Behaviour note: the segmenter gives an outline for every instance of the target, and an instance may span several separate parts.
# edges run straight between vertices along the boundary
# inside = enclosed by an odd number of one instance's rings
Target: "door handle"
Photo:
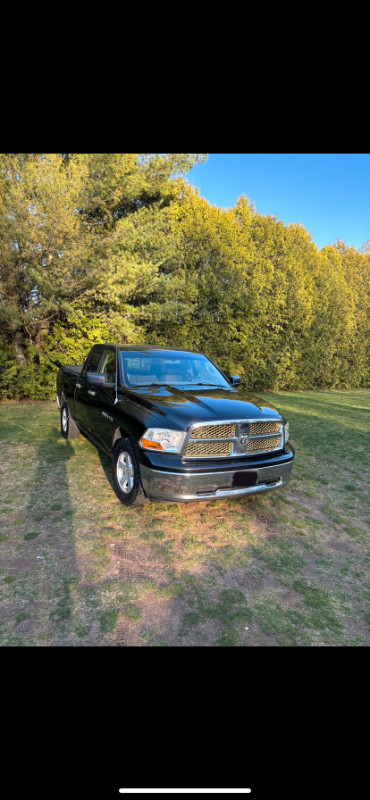
[[[96,394],[96,392],[92,390],[88,390],[88,394],[93,395],[91,396],[95,396]]]
[[[76,388],[80,388],[83,386],[79,383],[76,383]]]

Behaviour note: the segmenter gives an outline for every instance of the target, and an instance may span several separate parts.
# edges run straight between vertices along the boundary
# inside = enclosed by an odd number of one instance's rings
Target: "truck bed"
[[[67,401],[72,415],[73,416],[75,409],[74,396],[77,383],[83,367],[79,365],[62,365],[59,370],[57,377],[57,396],[59,408],[65,399]]]
[[[61,365],[60,370],[65,374],[72,374],[77,378],[80,374],[82,370],[82,366],[70,365]]]

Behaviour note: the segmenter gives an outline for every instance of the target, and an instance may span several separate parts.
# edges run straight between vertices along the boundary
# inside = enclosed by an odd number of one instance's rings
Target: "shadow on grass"
[[[97,446],[95,444],[96,449],[103,471],[108,482],[113,492],[114,492],[114,489],[112,477],[112,460],[110,456],[109,456]]]
[[[37,466],[33,481],[33,486],[26,509],[27,530],[24,536],[26,552],[28,558],[29,578],[28,597],[31,621],[42,644],[63,644],[63,638],[68,635],[68,624],[72,616],[73,608],[71,590],[80,580],[77,564],[73,511],[70,495],[67,471],[67,463],[74,455],[74,448],[72,442],[62,440],[58,431],[54,429],[40,445],[37,452]]]

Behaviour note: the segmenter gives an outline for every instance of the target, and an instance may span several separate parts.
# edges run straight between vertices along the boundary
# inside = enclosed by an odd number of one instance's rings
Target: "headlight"
[[[147,429],[139,441],[139,445],[144,449],[149,450],[162,451],[174,453],[180,452],[186,435],[186,432],[177,431],[157,428]]]
[[[289,439],[289,432],[290,434],[289,426],[289,422],[286,422],[284,426],[284,445]]]

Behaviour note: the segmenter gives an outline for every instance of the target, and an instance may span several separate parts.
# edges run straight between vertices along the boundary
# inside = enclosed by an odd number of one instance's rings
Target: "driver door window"
[[[116,354],[110,350],[106,350],[103,354],[102,358],[99,365],[99,372],[104,374],[106,383],[115,384],[116,378]]]

